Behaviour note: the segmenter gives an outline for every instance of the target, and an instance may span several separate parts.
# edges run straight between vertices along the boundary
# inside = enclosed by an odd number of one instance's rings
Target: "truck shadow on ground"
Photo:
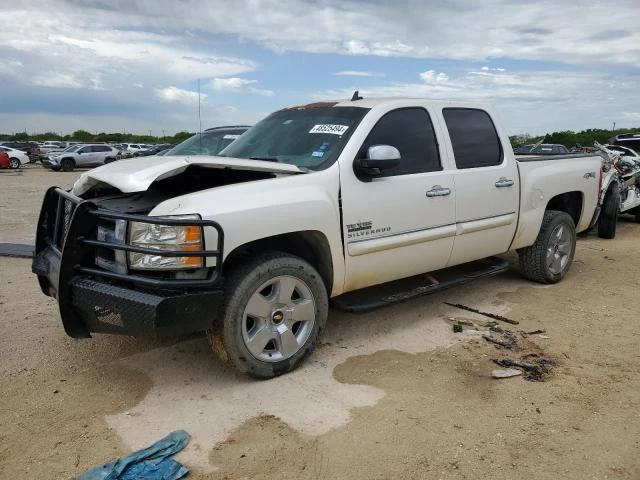
[[[460,341],[444,318],[460,313],[442,302],[461,301],[497,311],[503,309],[503,303],[488,292],[506,291],[520,287],[519,282],[512,286],[511,273],[500,278],[482,280],[467,285],[364,314],[348,314],[331,310],[325,334],[315,351],[295,372],[266,381],[254,380],[220,363],[213,355],[206,339],[202,337],[192,338],[172,345],[133,355],[118,361],[118,365],[142,372],[151,379],[153,386],[143,400],[131,410],[107,417],[107,422],[132,449],[142,447],[171,431],[180,428],[187,430],[193,439],[189,447],[179,457],[191,465],[208,468],[207,453],[211,446],[225,439],[227,435],[245,421],[258,415],[275,415],[303,434],[318,435],[349,422],[352,408],[375,405],[384,395],[384,391],[371,386],[341,383],[333,375],[334,368],[350,358],[385,350],[398,350],[410,353],[424,352]]]

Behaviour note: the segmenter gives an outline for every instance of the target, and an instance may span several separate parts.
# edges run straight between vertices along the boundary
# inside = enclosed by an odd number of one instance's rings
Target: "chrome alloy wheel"
[[[564,271],[568,264],[570,259],[571,249],[570,232],[565,225],[560,224],[555,227],[550,237],[547,249],[546,261],[547,267],[553,275],[559,275]]]
[[[316,310],[315,300],[309,287],[301,279],[291,276],[276,276],[259,286],[250,298],[243,313],[242,326],[242,335],[245,345],[249,351],[256,359],[267,362],[275,362],[287,359],[296,354],[305,344],[314,329]]]

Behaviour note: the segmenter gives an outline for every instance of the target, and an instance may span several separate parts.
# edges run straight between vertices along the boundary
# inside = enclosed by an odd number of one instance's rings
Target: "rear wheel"
[[[318,272],[306,261],[284,253],[270,252],[259,256],[237,266],[226,279],[225,305],[219,319],[208,334],[212,348],[221,360],[230,362],[240,370],[257,378],[270,378],[293,370],[313,349],[325,325],[328,312],[328,297],[326,288]]]
[[[68,159],[63,159],[60,164],[60,166],[61,170],[65,172],[69,172],[73,170],[75,165],[74,164],[73,160],[66,158]]]
[[[564,212],[550,210],[545,212],[539,233],[534,244],[529,247],[519,250],[519,262],[522,273],[527,278],[536,282],[549,284],[559,282],[568,272],[574,257],[576,242],[575,224],[572,218]]]
[[[602,209],[598,223],[598,236],[602,238],[611,239],[615,237],[619,212],[620,198],[617,186],[613,185],[607,192],[604,199]]]
[[[117,159],[110,157],[108,157],[106,158],[104,163],[107,164],[112,162],[116,160]]]
[[[15,169],[19,168],[21,165],[20,159],[13,157],[11,158],[10,159],[10,168]]]

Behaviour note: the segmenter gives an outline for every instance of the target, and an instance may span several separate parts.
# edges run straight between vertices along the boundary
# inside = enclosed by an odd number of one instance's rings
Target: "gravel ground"
[[[638,319],[635,306],[640,280],[635,268],[640,266],[640,225],[622,221],[616,240],[606,241],[590,235],[578,242],[575,264],[564,282],[546,288],[520,279],[515,268],[506,274],[367,314],[349,315],[332,311],[322,345],[297,372],[269,381],[252,381],[218,365],[201,335],[184,338],[135,338],[99,335],[85,341],[65,336],[54,300],[41,295],[27,259],[0,258],[0,403],[0,478],[70,478],[90,467],[149,444],[174,429],[184,428],[193,436],[189,445],[179,456],[197,479],[290,479],[313,478],[341,479],[440,478],[630,479],[640,479],[640,360]],[[31,166],[18,172],[1,171],[0,242],[31,242],[42,195],[49,185],[70,186],[79,173],[58,173]],[[557,364],[541,383],[526,381],[521,377],[492,380],[493,359],[535,358],[530,355],[547,356]],[[487,318],[448,306],[445,302],[464,304],[519,320],[519,325],[499,324],[513,331],[518,341],[514,350],[499,349],[479,336]],[[464,323],[464,332],[453,334],[451,322]],[[544,329],[543,334],[519,334]]]

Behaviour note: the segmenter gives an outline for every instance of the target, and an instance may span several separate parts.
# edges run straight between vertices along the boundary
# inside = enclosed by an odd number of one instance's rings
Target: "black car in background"
[[[163,144],[159,145],[155,145],[148,149],[136,152],[132,156],[137,157],[151,156],[156,155],[161,152],[175,147],[175,144]]]
[[[250,126],[241,125],[237,126],[227,126],[210,128],[191,137],[173,148],[166,153],[165,156],[188,155],[216,155],[246,131],[250,128]]]

